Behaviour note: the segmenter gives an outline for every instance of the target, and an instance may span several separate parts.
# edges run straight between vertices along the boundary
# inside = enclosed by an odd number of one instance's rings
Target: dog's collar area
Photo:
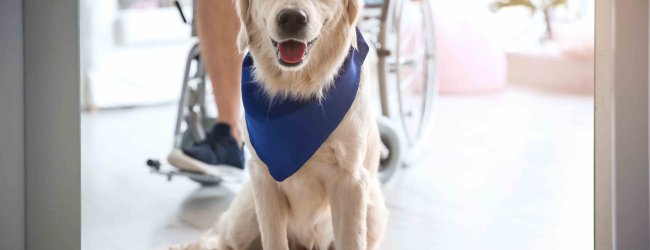
[[[242,95],[245,111],[246,123],[251,144],[260,160],[266,164],[272,177],[277,181],[281,182],[293,175],[311,158],[330,135],[339,125],[349,110],[356,97],[359,86],[361,67],[370,49],[357,28],[357,50],[351,47],[346,58],[337,75],[331,88],[326,91],[325,97],[321,100],[304,101],[287,98],[280,100],[270,98],[266,93],[262,84],[256,81],[254,77],[254,60],[250,53],[244,58],[242,74]]]

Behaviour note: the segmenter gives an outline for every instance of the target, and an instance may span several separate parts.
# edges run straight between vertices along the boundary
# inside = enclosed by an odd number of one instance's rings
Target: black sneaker
[[[244,153],[242,148],[240,148],[238,143],[231,134],[231,129],[229,125],[222,123],[218,123],[207,134],[205,140],[197,143],[190,147],[172,150],[167,159],[170,164],[182,170],[197,173],[214,175],[226,181],[240,182],[244,177]]]

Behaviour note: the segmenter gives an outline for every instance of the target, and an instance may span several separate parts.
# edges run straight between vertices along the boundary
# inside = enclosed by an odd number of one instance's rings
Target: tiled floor
[[[473,96],[442,97],[439,103],[434,132],[419,164],[404,170],[384,188],[391,214],[383,248],[392,250],[429,249],[455,250],[466,249],[593,249],[593,110],[591,97],[567,96],[533,92],[523,89],[509,89],[503,92]],[[142,249],[159,249],[171,244],[195,239],[211,226],[236,192],[237,187],[202,189],[186,179],[177,179],[170,183],[163,177],[150,174],[144,164],[147,157],[164,158],[171,146],[172,123],[174,118],[174,105],[156,107],[105,111],[84,115],[82,121],[82,149],[83,249],[91,250]]]

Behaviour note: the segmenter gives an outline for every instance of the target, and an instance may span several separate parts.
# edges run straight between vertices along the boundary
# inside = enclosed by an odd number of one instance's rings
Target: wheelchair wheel
[[[397,132],[398,127],[394,125],[390,119],[383,117],[377,119],[378,127],[381,139],[380,164],[378,171],[378,178],[383,183],[387,183],[397,172],[400,168],[402,163],[402,152],[403,144]]]
[[[396,120],[400,123],[402,135],[404,136],[407,152],[403,161],[407,164],[411,163],[419,157],[423,141],[427,138],[430,131],[434,102],[437,98],[438,86],[436,66],[433,20],[429,1],[423,0],[390,0],[383,8],[382,22],[380,31],[378,35],[378,43],[381,47],[378,52],[379,58],[379,80],[385,91],[381,95],[384,115]]]

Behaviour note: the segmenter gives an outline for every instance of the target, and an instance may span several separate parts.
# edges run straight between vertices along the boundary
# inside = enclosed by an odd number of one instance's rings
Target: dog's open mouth
[[[289,40],[281,42],[277,42],[273,39],[272,42],[279,60],[280,64],[290,67],[297,66],[303,63],[308,55],[313,44],[316,39],[309,42],[306,42],[294,40]]]

